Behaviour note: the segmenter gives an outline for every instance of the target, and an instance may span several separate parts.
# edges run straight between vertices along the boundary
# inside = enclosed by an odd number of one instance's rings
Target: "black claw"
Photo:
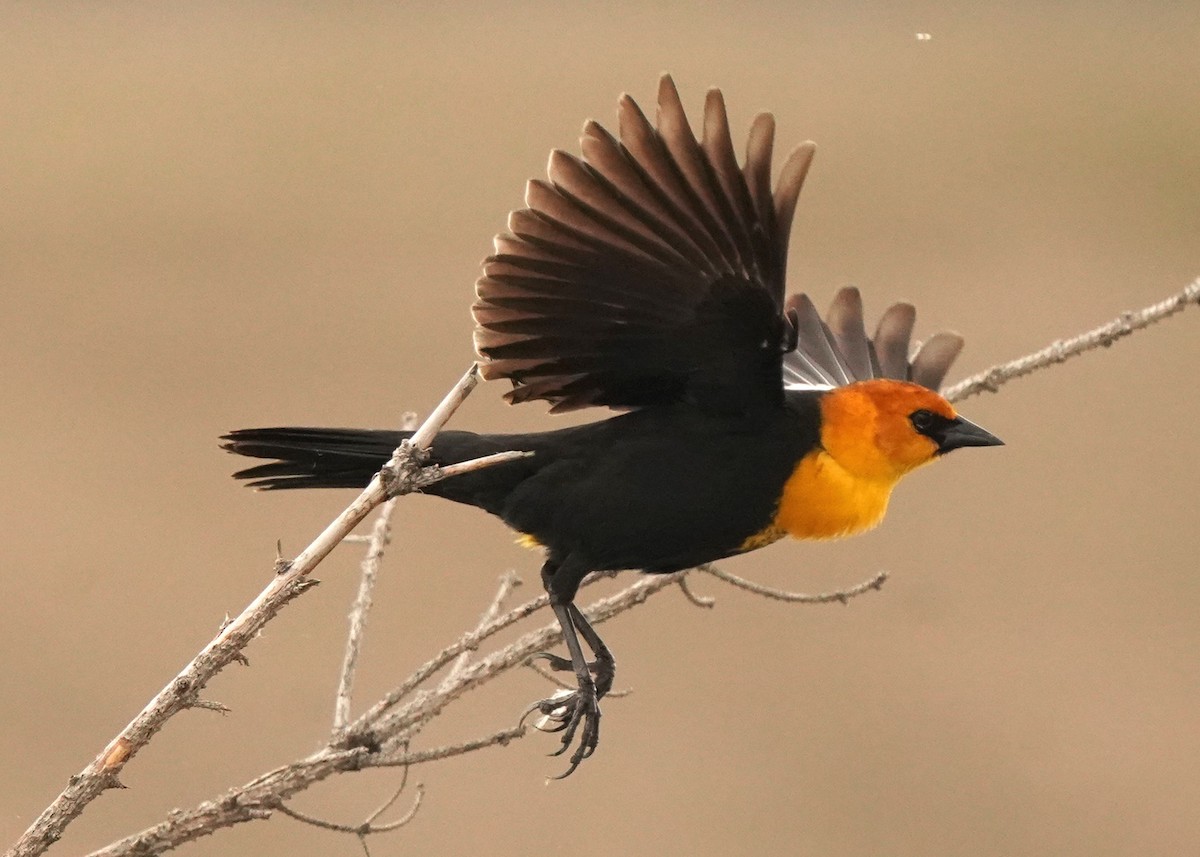
[[[540,731],[548,733],[563,733],[559,748],[547,755],[560,757],[574,746],[575,750],[570,757],[568,769],[553,779],[561,779],[573,773],[582,761],[592,755],[598,743],[601,711],[598,703],[599,693],[591,680],[581,683],[577,690],[564,694],[559,694],[536,702],[523,714],[522,721],[530,714],[536,711],[542,716],[541,721],[533,725]]]
[[[573,773],[582,761],[590,756],[598,744],[601,713],[598,701],[611,689],[615,670],[613,657],[587,619],[572,602],[579,581],[586,568],[578,563],[564,566],[550,557],[543,567],[542,577],[571,658],[567,659],[543,653],[541,657],[548,661],[552,669],[571,670],[576,675],[577,686],[574,691],[558,694],[533,705],[544,717],[535,727],[543,731],[563,732],[559,749],[550,755],[562,755],[574,746],[567,770],[556,778],[561,779]],[[584,656],[580,635],[596,659],[589,663]]]

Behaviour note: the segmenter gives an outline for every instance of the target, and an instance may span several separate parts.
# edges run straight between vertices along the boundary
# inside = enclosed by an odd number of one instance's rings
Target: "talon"
[[[566,713],[570,705],[569,700],[576,695],[574,691],[560,690],[550,697],[534,702],[523,712],[519,720],[519,725],[523,725],[531,713],[539,712],[542,717],[533,726],[536,730],[548,733],[559,732],[566,728],[567,717]]]
[[[576,676],[577,688],[564,694],[560,692],[534,705],[544,716],[538,727],[541,731],[563,732],[559,749],[550,755],[562,755],[574,746],[567,770],[556,779],[569,776],[598,746],[601,713],[598,701],[611,689],[615,671],[615,660],[587,619],[572,602],[581,576],[588,569],[582,564],[568,565],[549,557],[542,568],[542,578],[570,655],[569,659],[543,653],[539,655],[549,662],[552,668],[572,671]],[[580,636],[594,654],[594,661],[588,662],[584,656]]]
[[[582,761],[592,755],[598,743],[601,712],[598,702],[600,694],[590,679],[586,681],[581,680],[578,689],[574,691],[561,691],[550,697],[534,703],[526,712],[522,719],[535,710],[541,712],[543,719],[534,725],[540,732],[563,732],[559,748],[547,755],[559,757],[575,746],[575,750],[570,757],[568,770],[552,779],[561,779],[572,774]]]

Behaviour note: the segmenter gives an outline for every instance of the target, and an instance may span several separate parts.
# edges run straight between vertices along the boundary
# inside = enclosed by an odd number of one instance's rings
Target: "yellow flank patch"
[[[538,549],[544,546],[532,535],[525,533],[518,533],[515,540],[520,546],[531,549]]]
[[[788,534],[773,523],[762,530],[745,539],[738,548],[739,552],[746,552],[768,546]]]
[[[878,524],[886,511],[891,491],[900,476],[867,478],[849,472],[824,450],[817,450],[800,461],[787,481],[773,523],[764,532],[752,537],[750,541],[776,532],[798,538],[818,539],[835,538],[868,530]]]

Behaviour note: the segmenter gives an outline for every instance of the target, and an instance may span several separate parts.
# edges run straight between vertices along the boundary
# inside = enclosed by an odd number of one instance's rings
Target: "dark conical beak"
[[[971,446],[993,446],[1004,445],[1002,440],[979,426],[964,418],[958,417],[951,421],[940,431],[935,439],[938,443],[938,454],[944,454],[954,449]]]

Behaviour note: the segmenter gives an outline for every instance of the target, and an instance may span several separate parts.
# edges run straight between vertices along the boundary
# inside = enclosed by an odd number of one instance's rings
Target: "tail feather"
[[[235,472],[233,477],[247,481],[250,487],[266,490],[322,488],[364,488],[387,461],[396,447],[414,433],[401,431],[302,427],[276,427],[236,430],[222,437],[222,447],[232,453],[270,461]],[[494,514],[502,514],[507,497],[516,486],[546,462],[535,456],[444,479],[422,489],[426,493],[485,509]],[[506,450],[536,450],[544,444],[543,435],[482,435],[471,432],[450,430],[437,434],[430,451],[432,464],[447,465]]]
[[[267,490],[307,488],[363,488],[389,459],[393,450],[413,432],[376,430],[294,427],[278,427],[236,430],[222,437],[222,448],[237,454],[274,461],[241,470],[233,474],[235,478],[249,481],[250,487]]]

